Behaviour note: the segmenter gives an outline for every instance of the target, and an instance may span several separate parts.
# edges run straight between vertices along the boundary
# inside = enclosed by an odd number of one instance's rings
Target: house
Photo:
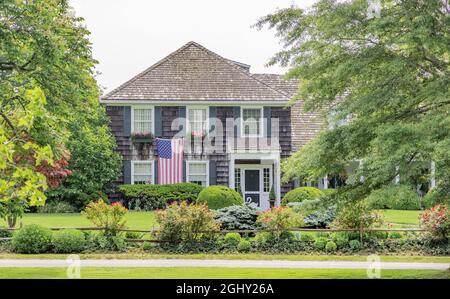
[[[257,203],[261,209],[269,209],[269,193],[273,187],[278,205],[282,196],[294,187],[294,182],[281,184],[280,162],[300,148],[321,130],[322,122],[318,115],[301,113],[301,102],[292,107],[286,106],[298,88],[298,80],[285,81],[278,74],[252,74],[249,65],[224,58],[194,42],[190,42],[102,97],[100,101],[106,106],[106,111],[111,120],[110,127],[115,137],[124,162],[123,173],[116,183],[120,184],[155,183],[158,173],[157,152],[151,138],[146,141],[141,137],[150,136],[165,138],[185,138],[183,176],[183,181],[204,185],[225,185],[240,191],[246,200]]]

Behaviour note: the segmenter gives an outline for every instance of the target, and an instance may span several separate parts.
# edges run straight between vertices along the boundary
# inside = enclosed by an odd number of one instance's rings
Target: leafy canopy
[[[368,0],[341,1],[320,0],[306,11],[295,7],[279,10],[260,19],[256,26],[261,28],[265,25],[275,29],[285,48],[271,59],[270,64],[279,63],[289,68],[286,78],[298,78],[300,82],[298,93],[293,101],[303,100],[305,111],[322,112],[325,124],[323,132],[290,158],[284,166],[285,180],[296,177],[314,181],[327,174],[340,174],[353,161],[363,161],[350,178],[347,186],[340,191],[350,198],[361,198],[371,191],[385,187],[399,174],[402,181],[413,182],[426,163],[435,162],[437,185],[448,190],[450,185],[450,105],[450,15],[445,10],[442,0],[383,1],[379,16],[368,14]],[[338,124],[341,119],[351,119],[346,124]]]

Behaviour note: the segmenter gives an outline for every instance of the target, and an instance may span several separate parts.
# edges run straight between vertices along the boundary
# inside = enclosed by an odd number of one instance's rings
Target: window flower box
[[[148,132],[145,132],[141,133],[134,133],[131,135],[131,139],[133,143],[153,143],[154,139],[154,137],[152,133]]]

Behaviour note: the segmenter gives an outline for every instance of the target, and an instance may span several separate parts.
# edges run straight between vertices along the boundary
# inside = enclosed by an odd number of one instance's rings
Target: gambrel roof
[[[285,92],[270,85],[249,73],[248,65],[224,58],[200,45],[191,41],[122,85],[102,97],[102,100],[137,100],[160,101],[253,101],[261,102],[268,101],[287,102],[290,98]]]

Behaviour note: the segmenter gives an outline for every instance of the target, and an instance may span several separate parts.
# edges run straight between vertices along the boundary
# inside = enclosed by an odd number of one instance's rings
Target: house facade
[[[273,188],[278,205],[283,195],[294,187],[294,182],[281,184],[280,161],[299,149],[322,129],[323,124],[318,115],[301,112],[301,101],[290,108],[287,104],[298,88],[298,81],[285,81],[277,74],[251,74],[249,65],[227,59],[194,42],[190,42],[104,96],[100,100],[106,107],[106,111],[111,120],[110,127],[116,139],[118,149],[123,157],[123,173],[115,184],[153,184],[157,182],[158,171],[158,153],[155,146],[154,138],[184,138],[183,181],[205,185],[225,185],[239,191],[247,202],[254,202],[262,209],[269,209],[269,194]]]

